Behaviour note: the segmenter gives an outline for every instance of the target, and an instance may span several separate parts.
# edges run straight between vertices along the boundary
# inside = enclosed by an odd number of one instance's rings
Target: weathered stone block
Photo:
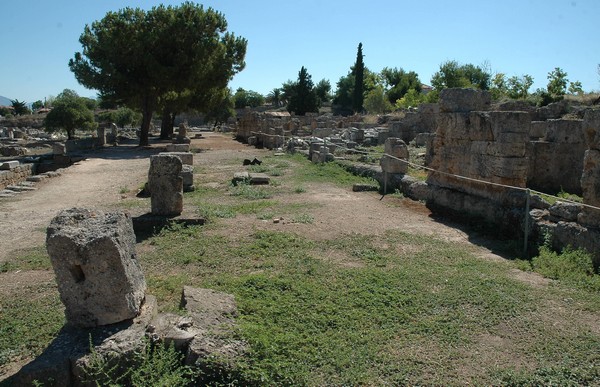
[[[19,161],[15,160],[11,160],[13,161],[9,161],[1,162],[0,165],[0,170],[12,170],[19,166]]]
[[[66,152],[66,147],[64,143],[53,143],[52,146],[53,154],[56,155],[64,155]]]
[[[131,217],[123,212],[110,213],[80,208],[74,208],[60,212],[52,221],[47,231],[47,249],[55,272],[61,300],[65,306],[65,315],[70,324],[81,327],[92,327],[120,322],[137,316],[145,296],[146,285],[143,273],[136,258],[135,239]]]
[[[557,119],[555,120],[548,120],[547,129],[544,139],[545,141],[559,143],[567,143],[572,144],[585,142],[585,138],[583,132],[583,120],[573,120]]]
[[[590,149],[600,150],[600,110],[596,109],[592,110],[588,110],[585,112],[584,119],[582,125],[585,138],[587,144]]]
[[[530,139],[537,140],[545,137],[546,135],[546,131],[548,126],[548,122],[546,121],[532,121],[531,124],[530,129],[530,133],[529,135]]]
[[[183,210],[183,180],[180,175],[182,170],[182,161],[179,156],[171,154],[161,154],[150,157],[150,166],[148,178],[148,183],[151,194],[151,212],[155,215],[173,216],[181,214]]]
[[[489,110],[491,103],[491,95],[489,92],[480,90],[464,88],[450,88],[441,90],[440,94],[439,105],[441,112],[464,112]]]
[[[400,173],[405,174],[408,170],[408,164],[402,160],[408,160],[409,156],[408,148],[405,142],[398,138],[390,137],[385,142],[384,150],[385,154],[381,159],[380,163],[383,172],[390,173]]]
[[[162,152],[158,154],[161,155],[169,155],[176,156],[180,158],[183,164],[188,165],[193,165],[193,153],[189,152]]]
[[[502,134],[513,133],[522,135],[523,142],[527,140],[530,132],[531,118],[528,112],[488,112],[491,123],[491,127],[494,135],[494,139],[498,140],[498,137]]]
[[[194,180],[193,167],[189,165],[183,165],[182,168],[181,174],[183,186],[183,190],[186,192],[190,192],[194,190]]]
[[[190,144],[167,144],[166,147],[166,151],[169,152],[189,152],[190,150]]]

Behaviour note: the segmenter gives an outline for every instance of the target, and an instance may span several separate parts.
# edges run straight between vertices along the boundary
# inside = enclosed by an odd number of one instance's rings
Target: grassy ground
[[[240,311],[238,334],[250,344],[250,354],[238,364],[237,384],[244,385],[531,385],[600,385],[600,300],[597,289],[555,281],[539,285],[526,283],[515,277],[517,263],[480,258],[471,245],[395,230],[378,233],[345,234],[332,240],[287,231],[250,228],[246,233],[233,232],[223,224],[230,219],[270,219],[276,215],[301,223],[312,223],[313,202],[291,202],[282,198],[304,193],[314,185],[334,183],[346,187],[360,180],[332,164],[315,165],[298,156],[266,157],[255,170],[271,175],[274,183],[268,186],[210,186],[210,169],[198,179],[196,192],[185,194],[186,206],[192,206],[209,220],[206,226],[166,229],[141,243],[140,256],[151,294],[157,295],[162,310],[177,311],[182,285],[206,287],[234,294]],[[7,297],[0,298],[0,366],[14,357],[40,353],[61,326],[63,317],[55,289],[48,289],[37,299],[13,300]],[[42,249],[29,251],[3,267],[4,271],[45,268],[49,265]],[[231,160],[231,165],[239,165],[239,160]]]

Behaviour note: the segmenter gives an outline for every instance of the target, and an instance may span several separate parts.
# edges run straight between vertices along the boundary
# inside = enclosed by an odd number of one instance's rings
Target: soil
[[[149,163],[149,156],[163,150],[166,143],[157,142],[146,148],[123,145],[105,148],[84,154],[86,159],[62,171],[62,175],[37,184],[37,190],[20,194],[14,198],[0,198],[0,242],[0,263],[9,260],[21,250],[42,246],[45,240],[45,229],[55,215],[63,209],[74,207],[89,207],[103,209],[114,209],[121,200],[133,196],[146,180]],[[301,224],[289,222],[257,221],[256,217],[238,217],[232,220],[223,220],[234,232],[250,227],[287,230],[314,239],[331,238],[339,235],[359,233],[379,234],[391,229],[400,229],[407,232],[431,235],[471,245],[478,255],[487,259],[502,260],[492,249],[483,247],[479,239],[474,245],[472,237],[450,222],[434,218],[423,203],[387,196],[383,198],[375,192],[353,192],[349,188],[340,188],[332,185],[319,188],[319,194],[294,194],[280,201],[315,203],[310,212],[316,221],[312,224]],[[220,165],[220,160],[236,158],[240,159],[261,157],[272,152],[258,149],[233,141],[231,136],[217,133],[205,133],[203,139],[192,139],[192,148],[197,150],[194,163],[197,169],[210,171],[211,175],[219,177],[219,185],[231,179],[232,171]],[[24,293],[34,284],[54,282],[54,272],[47,270],[0,273],[0,295],[32,296]],[[535,287],[545,286],[547,282],[535,274],[516,271],[515,277]],[[2,370],[0,379],[17,370],[23,364],[13,364],[10,370]]]

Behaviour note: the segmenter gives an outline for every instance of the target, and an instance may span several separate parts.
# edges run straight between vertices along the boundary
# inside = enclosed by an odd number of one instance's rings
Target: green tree
[[[568,90],[570,94],[577,95],[581,95],[584,93],[581,82],[579,81],[573,81],[575,82],[570,82]]]
[[[246,90],[240,87],[236,91],[233,97],[236,110],[237,109],[242,109],[248,106],[254,108],[263,105],[266,99],[259,93],[255,91],[250,90]]]
[[[417,73],[413,71],[407,72],[401,68],[400,69],[394,68],[389,68],[385,67],[380,73],[383,81],[387,87],[387,97],[390,103],[394,103],[401,98],[411,89],[421,92],[421,82],[418,77]]]
[[[125,8],[115,12],[110,12],[102,19],[86,26],[79,40],[84,50],[75,54],[68,64],[78,81],[86,87],[99,90],[103,101],[109,101],[141,110],[142,114],[140,145],[147,145],[151,120],[154,110],[165,110],[167,93],[175,93],[170,103],[180,98],[186,100],[177,102],[178,107],[193,104],[195,108],[205,108],[215,92],[226,87],[233,75],[243,69],[247,41],[228,32],[226,20],[222,14],[210,8],[204,9],[201,5],[185,2],[177,7],[160,5],[147,11],[137,8]]]
[[[277,107],[277,108],[281,106],[281,102],[282,90],[281,88],[274,88],[273,90],[268,93],[266,98],[267,102],[268,102],[272,104],[272,106]]]
[[[32,110],[36,111],[44,107],[44,103],[40,100],[36,100],[38,101],[33,102],[31,107],[32,109]]]
[[[24,115],[29,114],[32,112],[31,111],[28,107],[26,102],[24,101],[20,101],[17,99],[13,100],[11,100],[11,104],[15,115]]]
[[[230,89],[226,88],[227,89],[222,90],[220,95],[213,94],[213,98],[205,115],[205,122],[214,122],[214,126],[216,127],[226,122],[230,117],[234,117],[236,113],[234,109],[234,99]]]
[[[295,89],[287,107],[288,112],[293,112],[298,115],[304,115],[308,112],[318,112],[319,106],[319,100],[310,75],[305,67],[303,65],[298,74],[298,79],[295,85]]]
[[[367,112],[371,114],[380,114],[389,112],[393,109],[393,105],[389,102],[384,89],[382,85],[378,85],[367,93],[364,100],[364,107]]]
[[[529,94],[529,90],[532,85],[534,80],[532,76],[526,74],[520,77],[514,76],[508,78],[507,83],[507,94],[510,98],[515,99],[525,99]]]
[[[356,113],[360,113],[363,111],[364,93],[365,86],[364,83],[364,72],[365,68],[363,60],[362,43],[359,43],[357,51],[357,56],[356,61],[353,68],[354,82],[352,105],[353,111]]]
[[[414,89],[410,89],[402,98],[396,101],[395,106],[398,109],[407,109],[412,107],[416,107],[422,103],[426,101],[426,97],[418,91]]]
[[[65,89],[62,93],[58,95],[54,101],[52,110],[47,115],[44,121],[45,130],[50,133],[62,130],[66,131],[68,139],[72,139],[76,129],[89,130],[93,130],[96,126],[93,112],[89,108],[87,99],[79,96],[74,90]]]
[[[567,76],[568,74],[560,68],[556,67],[553,71],[549,72],[547,77],[549,81],[547,87],[548,94],[556,101],[561,99],[566,94],[568,81]]]
[[[488,90],[490,88],[491,78],[491,74],[480,66],[475,66],[471,64],[461,65],[456,61],[446,61],[440,65],[440,69],[432,77],[431,82],[433,87],[438,91],[447,88],[455,88],[459,87],[466,88],[476,88],[484,90]]]
[[[321,105],[330,101],[331,99],[331,85],[329,81],[330,80],[322,79],[315,86],[315,91],[319,100],[319,105]]]

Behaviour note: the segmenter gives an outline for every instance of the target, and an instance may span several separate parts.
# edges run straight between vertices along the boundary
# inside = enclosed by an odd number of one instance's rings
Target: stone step
[[[0,190],[0,198],[3,198],[14,197],[18,192],[13,191],[5,189],[4,190]]]
[[[29,186],[17,185],[11,185],[6,187],[6,190],[14,191],[15,192],[32,191],[37,190],[37,188]]]
[[[40,182],[48,178],[48,176],[46,175],[33,175],[35,176],[31,176],[27,177],[26,181],[31,182]]]

